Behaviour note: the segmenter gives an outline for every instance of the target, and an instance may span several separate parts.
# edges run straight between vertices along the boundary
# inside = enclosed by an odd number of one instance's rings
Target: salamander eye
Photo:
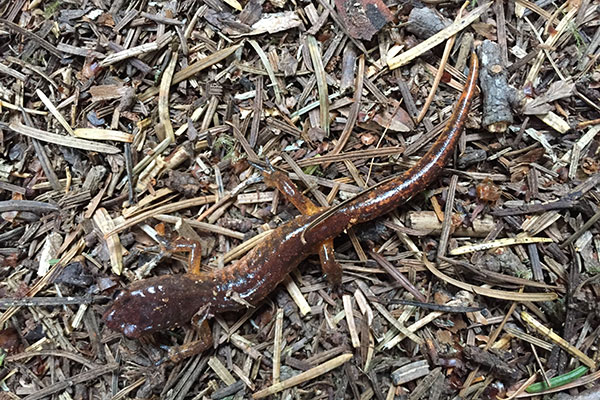
[[[113,301],[118,299],[125,291],[122,289],[117,289],[112,295],[112,299]]]

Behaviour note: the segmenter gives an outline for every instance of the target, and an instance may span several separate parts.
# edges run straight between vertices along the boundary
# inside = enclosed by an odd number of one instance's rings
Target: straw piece
[[[121,274],[123,270],[123,261],[122,256],[123,250],[118,235],[112,235],[106,236],[106,244],[108,249],[111,266],[112,271],[117,275]],[[113,220],[104,208],[98,208],[94,214],[93,219],[95,223],[103,234],[114,229],[115,225]]]
[[[429,38],[401,54],[394,56],[392,52],[388,53],[387,63],[390,70],[400,67],[407,64],[427,51],[435,47],[441,43],[464,29],[472,23],[478,18],[491,6],[492,2],[489,2],[475,9],[465,17],[455,22]]]
[[[277,104],[282,104],[282,99],[278,82],[277,81],[274,70],[267,56],[262,49],[258,43],[254,40],[250,40],[249,42],[256,52],[261,60],[266,71],[273,85],[274,92]]]
[[[74,131],[50,100],[40,89],[36,89],[36,93],[50,112],[58,121],[64,128],[69,134],[74,136]]]
[[[169,105],[169,101],[170,87],[172,83],[174,71],[177,63],[178,55],[177,51],[171,51],[171,59],[163,74],[159,88],[158,109],[159,120],[163,130],[157,130],[157,133],[163,132],[157,136],[162,140],[166,138],[171,142],[175,142],[174,130],[170,120]],[[160,137],[164,134],[165,137]]]
[[[78,128],[73,131],[74,136],[84,139],[99,140],[110,140],[123,142],[128,143],[133,143],[133,136],[132,134],[116,130],[103,129],[97,128]]]
[[[8,124],[9,129],[20,134],[46,142],[67,147],[90,151],[112,154],[116,154],[121,152],[121,150],[114,146],[81,139],[57,134],[31,127],[23,125],[20,122]]]
[[[521,318],[533,329],[539,333],[548,337],[548,339],[552,341],[574,357],[578,358],[581,362],[594,371],[596,368],[596,364],[593,360],[583,353],[577,348],[568,343],[567,341],[535,319],[535,318],[525,311],[521,311]]]
[[[314,36],[310,35],[307,38],[307,44],[313,68],[315,74],[319,97],[320,109],[320,121],[321,127],[328,136],[329,133],[330,124],[329,117],[329,106],[327,82],[327,78],[318,44]]]
[[[298,385],[313,379],[334,369],[342,365],[351,359],[354,356],[351,354],[343,354],[322,364],[279,383],[272,385],[253,394],[251,398],[256,399],[263,398]]]
[[[450,251],[450,255],[460,255],[478,251],[482,251],[487,250],[513,245],[521,244],[542,243],[549,243],[553,241],[553,240],[549,238],[536,237],[522,236],[524,237],[510,238],[506,238],[472,245],[468,245],[455,248]]]
[[[360,348],[360,342],[353,314],[352,299],[350,295],[343,295],[343,303],[345,314],[346,320],[350,334],[353,348]]]

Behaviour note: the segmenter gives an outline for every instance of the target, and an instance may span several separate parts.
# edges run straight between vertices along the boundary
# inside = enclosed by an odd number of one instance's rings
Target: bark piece
[[[250,26],[259,21],[262,15],[262,6],[265,0],[250,0],[246,5],[242,11],[239,16],[239,21],[242,23]]]
[[[479,56],[481,61],[480,84],[483,100],[483,124],[486,129],[491,132],[504,132],[513,121],[513,117],[509,100],[514,89],[508,85],[507,75],[507,71],[502,64],[500,48],[497,43],[487,40],[485,40],[479,48]]]
[[[488,351],[483,350],[478,347],[466,345],[463,349],[463,353],[467,359],[482,366],[489,368],[490,372],[491,373],[501,379],[505,379],[514,382],[520,379],[522,375],[522,372],[516,368],[511,366],[505,361],[498,356]]]
[[[345,50],[343,55],[342,68],[342,73],[340,83],[340,90],[345,93],[345,92],[354,87],[357,54],[355,46],[351,43],[346,45]]]
[[[426,39],[432,36],[448,26],[451,22],[433,10],[427,7],[417,8],[416,7],[410,12],[408,20],[407,30],[421,39]]]

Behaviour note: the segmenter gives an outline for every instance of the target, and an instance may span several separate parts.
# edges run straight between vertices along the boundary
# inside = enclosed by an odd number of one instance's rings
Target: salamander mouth
[[[143,332],[139,328],[137,324],[128,322],[124,322],[122,317],[119,315],[118,311],[115,307],[111,307],[104,313],[103,318],[108,328],[114,331],[121,332],[129,338],[139,338]]]
[[[117,310],[114,309],[114,307],[110,307],[110,308],[106,310],[103,316],[103,319],[109,328],[114,330],[118,329],[119,325],[117,321],[116,314]]]
[[[133,324],[121,324],[121,330],[126,337],[131,338],[136,338],[140,337],[142,332],[140,332],[137,325]]]

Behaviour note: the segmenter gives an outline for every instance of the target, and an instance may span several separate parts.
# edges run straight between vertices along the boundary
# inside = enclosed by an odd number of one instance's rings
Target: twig
[[[41,297],[11,298],[0,298],[0,308],[4,309],[15,306],[56,306],[74,304],[91,304],[108,298],[104,297],[94,298],[91,296],[74,297],[68,296],[70,297]]]
[[[170,85],[174,85],[187,79],[201,71],[227,58],[243,45],[240,44],[238,45],[232,46],[218,51],[208,56],[203,58],[198,61],[179,71],[174,75]],[[159,88],[156,87],[152,87],[142,94],[139,98],[141,101],[145,101],[155,95],[159,92]]]
[[[456,40],[456,33],[450,37],[446,43],[442,57],[429,94],[421,111],[417,117],[415,123],[419,124],[425,116],[434,97],[440,82],[443,76],[446,64],[450,55],[453,46]],[[462,16],[463,11],[469,3],[469,1],[466,1],[461,8],[457,14],[455,22],[458,22]]]
[[[381,255],[372,251],[368,252],[378,264],[399,283],[408,291],[419,301],[425,303],[427,300],[425,296],[399,271]]]
[[[0,201],[0,212],[17,211],[24,211],[37,213],[41,213],[58,211],[59,207],[53,204],[36,201],[28,200],[8,200],[4,201]]]
[[[173,212],[209,203],[213,203],[217,197],[213,195],[208,196],[202,196],[190,199],[183,200],[173,204],[168,204],[143,212],[121,223],[111,230],[105,233],[105,237],[122,232],[122,231],[139,223],[155,215]]]
[[[333,150],[327,156],[333,156],[338,154],[342,151],[355,127],[361,103],[363,89],[365,69],[365,60],[364,55],[361,55],[358,60],[358,67],[356,75],[355,88],[353,103],[350,109],[349,115],[343,130]],[[329,164],[324,164],[325,168]]]
[[[274,344],[273,351],[273,383],[278,383],[280,379],[281,356],[283,336],[283,315],[284,317],[283,309],[278,308],[276,313],[275,326]]]
[[[450,235],[450,231],[452,226],[452,219],[454,204],[458,182],[458,175],[452,175],[450,183],[448,187],[448,193],[445,206],[444,213],[444,217],[441,230],[439,243],[437,251],[437,256],[438,258],[445,255]]]
[[[25,37],[34,41],[42,47],[58,58],[62,58],[62,53],[53,45],[33,32],[23,28],[5,19],[0,18],[0,22],[6,25],[10,29],[17,32]]]
[[[23,400],[36,400],[44,398],[78,384],[90,381],[103,375],[117,370],[119,367],[119,363],[112,363],[95,368],[90,371],[81,373],[79,374],[57,382],[37,391],[37,392],[23,398]]]
[[[91,369],[101,366],[77,354],[68,351],[60,350],[41,350],[39,351],[27,351],[20,353],[12,355],[6,357],[5,361],[10,362],[17,361],[34,357],[63,357],[79,363]]]
[[[498,327],[494,330],[488,341],[484,347],[485,351],[489,350],[497,339],[501,332],[504,328],[507,322],[516,308],[517,304],[516,302],[513,302],[509,308],[502,321]],[[463,387],[459,393],[459,396],[464,397],[476,376],[479,370],[479,364],[469,374],[463,385]]]
[[[474,307],[452,306],[429,303],[417,301],[401,299],[392,299],[387,302],[389,304],[397,304],[408,305],[425,309],[447,313],[465,313],[481,311],[485,309],[484,307]],[[376,299],[371,299],[371,301],[379,301]]]

